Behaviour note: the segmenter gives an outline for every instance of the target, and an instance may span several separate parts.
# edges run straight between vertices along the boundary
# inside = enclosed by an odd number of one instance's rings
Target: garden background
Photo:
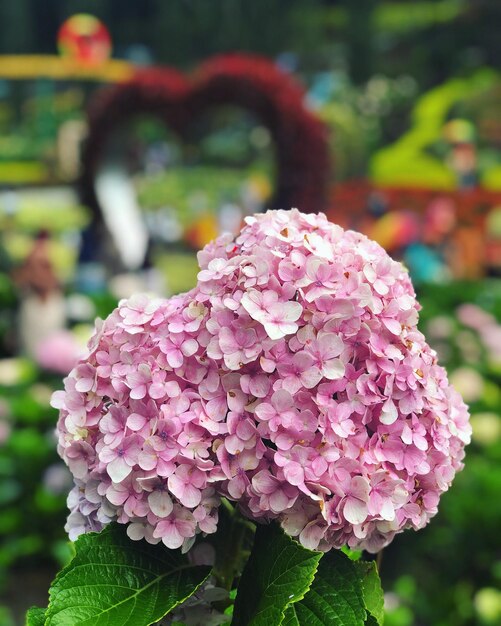
[[[306,211],[322,207],[333,221],[358,229],[374,238],[409,267],[422,304],[421,327],[471,409],[474,434],[463,471],[441,503],[439,514],[424,531],[399,535],[381,557],[388,626],[466,626],[501,624],[501,279],[501,4],[496,0],[360,1],[338,0],[87,0],[17,0],[0,6],[0,626],[23,624],[21,615],[32,604],[46,605],[48,582],[71,554],[64,531],[69,475],[56,453],[53,432],[57,415],[48,402],[89,337],[94,317],[107,315],[121,297],[149,289],[166,295],[189,289],[196,279],[196,250],[223,230],[237,230],[244,216],[280,202],[279,189],[292,189],[308,169],[315,172],[313,195],[302,194]],[[254,90],[247,87],[241,108],[224,92],[217,107],[201,111],[179,132],[173,116],[167,125],[159,112],[166,105],[155,68],[167,66],[201,79],[226,71],[224,54],[236,52],[263,56],[269,64],[245,70],[263,79],[276,73],[303,86],[302,104],[328,147],[325,158],[289,136],[279,117],[262,118],[253,107]],[[132,107],[130,95],[121,100],[121,87],[139,78],[153,89],[142,114]],[[69,17],[83,12],[99,18],[79,17],[61,26]],[[293,105],[284,97],[284,117]],[[116,96],[121,105],[109,112]]]

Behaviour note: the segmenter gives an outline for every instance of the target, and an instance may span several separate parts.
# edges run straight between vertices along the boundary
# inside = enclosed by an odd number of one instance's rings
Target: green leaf
[[[81,536],[75,544],[76,554],[72,561],[57,576],[50,590],[50,600],[46,615],[45,626],[108,626],[114,625],[127,626],[147,626],[157,621],[192,594],[206,579],[210,573],[210,568],[191,565],[186,557],[178,550],[170,550],[161,544],[151,545],[144,541],[133,541],[128,538],[122,525],[110,524],[100,533],[91,533]]]
[[[308,590],[313,580],[322,554],[306,549],[284,534],[278,526],[272,525],[259,525],[256,532],[254,546],[241,578],[235,603],[232,626],[272,626],[281,624],[288,605],[301,599]]]
[[[383,596],[375,564],[361,561],[355,562],[339,551],[333,550],[322,558],[310,589],[303,599],[288,608],[281,626],[383,626]]]
[[[41,608],[36,607],[32,607],[27,611],[26,618],[26,626],[44,626],[45,622],[45,618],[46,610]]]
[[[368,619],[367,624],[374,623],[374,626],[382,626],[384,622],[384,597],[380,579],[378,573],[377,566],[374,561],[370,562],[359,561],[356,565],[362,573],[362,592],[365,606],[368,613],[372,620]]]

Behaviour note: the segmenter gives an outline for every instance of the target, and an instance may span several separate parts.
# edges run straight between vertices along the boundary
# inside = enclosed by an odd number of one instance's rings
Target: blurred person
[[[425,210],[421,235],[415,242],[408,246],[404,254],[404,262],[408,267],[414,282],[418,284],[425,283],[440,283],[450,281],[453,276],[452,268],[454,264],[454,258],[457,252],[452,238],[453,231],[456,225],[456,209],[454,203],[450,198],[439,197],[432,200]]]
[[[477,182],[477,151],[475,143],[475,129],[472,123],[467,120],[459,119],[455,119],[448,122],[444,128],[444,133],[445,137],[450,144],[449,164],[456,176],[458,185],[460,189],[470,189],[476,186]]]
[[[501,206],[497,206],[492,209],[486,219],[485,226],[485,247],[486,265],[487,275],[492,276],[501,277]]]
[[[64,328],[66,323],[65,302],[61,287],[50,259],[49,250],[49,236],[47,231],[40,231],[35,240],[32,248],[21,265],[14,269],[12,273],[14,281],[20,292],[20,302],[18,316],[18,337],[21,350],[30,357],[35,358],[40,344],[50,336]]]

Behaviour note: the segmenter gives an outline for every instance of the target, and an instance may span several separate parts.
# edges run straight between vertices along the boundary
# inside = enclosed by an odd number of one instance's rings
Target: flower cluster
[[[236,240],[224,235],[200,252],[198,284],[192,291],[165,301],[139,296],[123,302],[97,330],[89,346],[89,355],[76,366],[52,401],[60,409],[59,450],[74,475],[76,485],[69,498],[70,512],[68,526],[72,537],[114,519],[127,524],[130,537],[187,549],[197,533],[215,532],[220,496],[236,501],[244,514],[257,521],[278,520],[285,531],[308,547],[324,550],[346,544],[376,552],[405,527],[422,528],[436,511],[439,498],[460,468],[470,433],[467,410],[417,327],[418,307],[407,271],[365,236],[330,224],[324,215],[307,215],[294,211],[273,211],[251,217]]]

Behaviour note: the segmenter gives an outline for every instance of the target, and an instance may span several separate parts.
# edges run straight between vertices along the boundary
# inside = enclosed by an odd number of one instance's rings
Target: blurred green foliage
[[[487,92],[499,81],[499,77],[494,71],[483,69],[467,79],[454,78],[424,94],[417,102],[412,114],[412,127],[394,143],[379,150],[372,156],[370,174],[375,183],[382,185],[401,185],[449,189],[454,189],[456,185],[456,177],[454,172],[445,161],[447,150],[444,133],[444,127],[447,121],[454,117],[454,109]],[[493,172],[496,167],[495,163],[485,172],[481,172],[481,180],[487,179],[491,188],[501,188],[501,181],[495,179]]]
[[[153,176],[143,177],[138,180],[138,196],[139,204],[146,210],[167,207],[175,209],[177,217],[183,225],[187,226],[203,213],[209,212],[213,213],[226,201],[239,201],[246,178],[252,175],[248,172],[243,173],[236,170],[230,169],[203,167],[196,167],[188,169],[175,169]]]
[[[19,372],[9,374],[15,379],[11,385],[0,384],[0,402],[2,437],[0,448],[0,591],[5,590],[8,580],[8,574],[19,568],[34,568],[46,566],[65,558],[62,548],[66,541],[63,528],[66,512],[65,502],[70,478],[56,453],[54,431],[58,413],[48,405],[52,390],[61,384],[59,378],[52,378],[37,371],[33,364],[29,364],[28,372],[18,367]],[[13,358],[6,364],[12,368],[16,365]]]
[[[17,296],[8,274],[0,273],[0,585],[0,626],[14,626],[16,617],[24,613],[28,605],[44,599],[48,583],[58,569],[68,561],[72,551],[64,529],[67,512],[66,499],[72,483],[71,475],[57,454],[55,432],[58,412],[48,404],[53,391],[62,387],[62,375],[42,371],[31,359],[11,356],[15,346],[13,341],[13,327],[16,317]],[[116,298],[107,293],[90,296],[97,316],[106,317],[116,305]],[[23,589],[27,576],[29,580]]]

